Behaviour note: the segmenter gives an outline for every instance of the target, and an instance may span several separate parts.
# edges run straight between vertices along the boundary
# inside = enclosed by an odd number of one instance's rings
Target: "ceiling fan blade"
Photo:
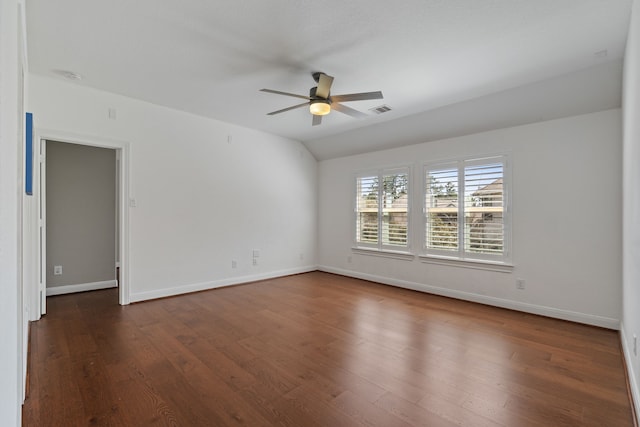
[[[382,91],[375,91],[377,92],[353,93],[355,94],[336,95],[331,97],[331,100],[335,102],[342,102],[355,101],[366,100],[379,99],[383,99]]]
[[[323,73],[319,73],[319,78],[318,85],[316,91],[316,96],[326,99],[329,95],[331,86],[334,78]]]
[[[322,121],[322,116],[320,115],[313,115],[312,124],[313,126],[320,125]]]
[[[265,88],[259,90],[261,91],[276,94],[294,97],[310,100],[311,99],[309,96],[305,96],[296,94],[274,90],[268,89],[263,89]]]
[[[362,118],[367,117],[367,114],[361,112],[351,108],[335,102],[334,101],[331,105],[332,109],[336,110],[340,112],[348,115],[355,118]]]
[[[309,102],[305,102],[300,104],[289,107],[279,110],[268,113],[266,114],[269,115],[273,115],[281,113],[295,109],[305,106],[309,105]]]

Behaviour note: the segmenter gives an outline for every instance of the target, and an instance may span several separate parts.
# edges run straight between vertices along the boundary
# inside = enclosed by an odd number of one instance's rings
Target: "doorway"
[[[46,274],[46,285],[47,296],[117,287],[116,272],[116,261],[118,257],[116,250],[116,153],[114,149],[66,143],[48,140],[46,144],[46,251],[47,255]]]
[[[41,315],[46,313],[46,296],[50,295],[118,287],[118,301],[122,306],[129,303],[127,272],[128,213],[126,209],[128,173],[126,165],[128,149],[127,143],[86,140],[40,135],[39,198],[40,202],[39,217],[40,281],[38,295]]]

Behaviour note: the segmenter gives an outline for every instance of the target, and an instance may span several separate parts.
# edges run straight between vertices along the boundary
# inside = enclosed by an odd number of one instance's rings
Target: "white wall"
[[[637,354],[633,353],[633,338],[640,335],[640,76],[640,0],[634,0],[633,9],[626,49],[624,71],[623,88],[623,136],[624,140],[623,157],[623,199],[623,290],[622,339],[636,410],[640,412],[640,361]]]
[[[317,183],[317,163],[302,144],[283,138],[65,82],[32,75],[30,79],[30,105],[38,131],[42,135],[59,132],[80,135],[76,139],[97,137],[129,143],[129,195],[136,206],[129,208],[129,277],[132,301],[136,301],[313,269],[316,265]],[[261,250],[257,265],[252,265],[252,249]],[[115,109],[116,119],[109,119],[109,108]],[[237,260],[237,268],[232,268],[232,260]]]
[[[0,0],[0,87],[0,166],[0,326],[0,389],[0,417],[3,425],[16,426],[21,425],[22,377],[22,336],[23,332],[21,275],[20,205],[22,145],[19,136],[19,86],[18,71],[20,62],[19,43],[19,2],[14,0]]]
[[[461,298],[613,328],[618,328],[621,309],[621,111],[615,109],[595,113],[349,157],[323,161],[319,165],[319,263],[324,270]],[[373,168],[409,164],[413,165],[414,185],[412,218],[414,253],[420,253],[420,235],[422,162],[493,153],[509,152],[512,169],[513,255],[513,273],[496,272],[423,263],[418,259],[406,261],[352,253],[354,172]],[[517,290],[515,286],[516,277],[526,279],[526,290]]]

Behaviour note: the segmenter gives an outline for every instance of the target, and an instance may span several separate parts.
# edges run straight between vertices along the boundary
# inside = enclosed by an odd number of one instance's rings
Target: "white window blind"
[[[488,164],[467,165],[464,170],[465,204],[464,208],[465,216],[465,251],[470,253],[481,254],[502,255],[504,250],[504,202],[503,167],[502,163],[486,163]]]
[[[368,174],[361,175],[356,178],[356,234],[355,238],[357,246],[367,246],[382,249],[400,249],[408,247],[409,225],[408,217],[409,209],[409,172],[407,167],[402,169],[383,170]]]
[[[455,165],[428,171],[427,178],[426,235],[426,248],[435,249],[446,251],[458,251],[458,225],[459,199],[458,170]]]
[[[440,255],[464,259],[480,259],[505,262],[507,255],[507,218],[505,174],[506,157],[502,156],[487,158],[462,160],[445,164],[427,166],[425,170],[425,249],[428,254]]]
[[[357,216],[357,227],[356,241],[359,243],[372,244],[378,244],[379,228],[379,207],[378,176],[364,176],[357,178],[357,206],[356,210]]]

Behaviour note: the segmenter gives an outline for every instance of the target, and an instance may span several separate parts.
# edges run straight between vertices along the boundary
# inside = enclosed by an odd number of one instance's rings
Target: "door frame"
[[[103,148],[114,149],[116,153],[116,176],[117,180],[116,221],[116,240],[119,256],[114,267],[119,266],[118,295],[118,301],[120,305],[128,305],[130,301],[129,272],[129,186],[129,142],[113,140],[36,128],[34,132],[39,154],[38,167],[34,168],[37,175],[34,180],[38,185],[38,213],[35,226],[37,230],[39,259],[35,263],[38,267],[38,282],[34,288],[31,300],[37,302],[38,307],[32,307],[33,311],[42,315],[46,313],[46,140]]]

